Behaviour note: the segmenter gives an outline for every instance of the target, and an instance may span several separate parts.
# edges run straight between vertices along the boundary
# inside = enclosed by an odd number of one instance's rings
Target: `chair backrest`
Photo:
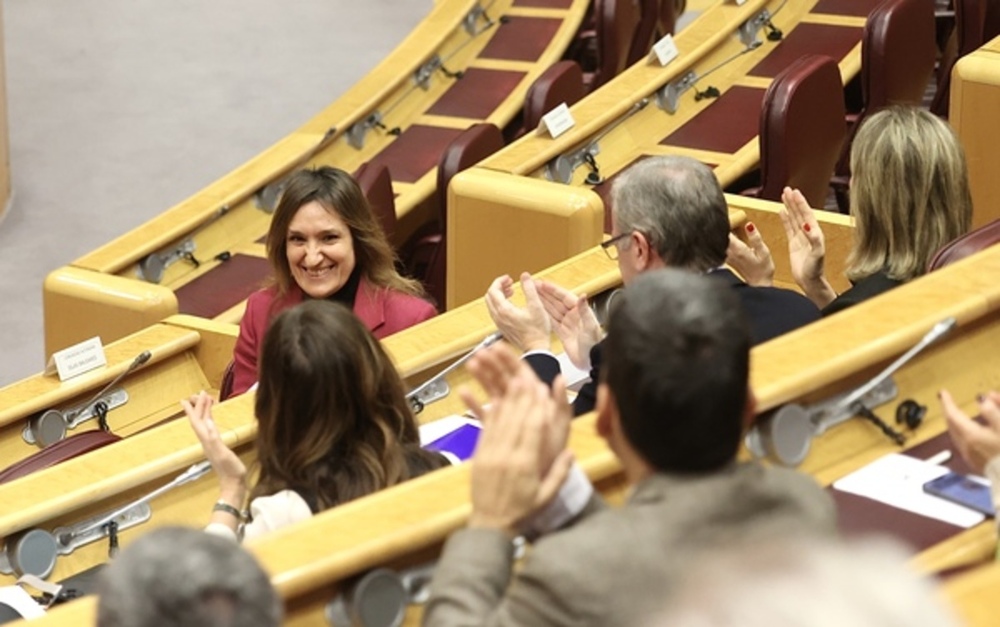
[[[451,179],[458,173],[474,165],[503,147],[503,138],[499,129],[491,123],[478,123],[471,126],[455,138],[443,152],[438,165],[437,176],[437,187],[438,205],[440,209],[439,220],[442,232],[446,231],[446,209],[447,189]]]
[[[660,0],[658,16],[658,20],[655,38],[660,38],[668,34],[674,34],[676,26],[676,20],[679,15],[683,14],[686,8],[686,0]]]
[[[981,47],[991,37],[987,37],[986,22],[989,5],[993,5],[992,10],[996,17],[1000,17],[1000,0],[955,0],[954,8],[955,14],[956,50],[952,51],[946,50],[939,63],[937,89],[929,109],[938,116],[947,117],[949,113],[950,86],[952,69],[957,60]],[[995,24],[994,28],[1000,28],[1000,24]]]
[[[54,443],[19,461],[0,472],[0,484],[18,479],[43,469],[52,467],[60,463],[121,440],[118,435],[97,429],[76,434]]]
[[[437,174],[437,197],[439,209],[439,234],[426,236],[417,245],[418,253],[424,260],[409,259],[407,264],[411,269],[420,266],[422,270],[415,273],[415,277],[422,281],[428,293],[436,302],[440,310],[445,307],[447,212],[447,188],[452,178],[461,171],[470,167],[502,148],[504,144],[501,132],[496,126],[490,123],[479,123],[471,126],[454,139],[440,157]]]
[[[1000,218],[974,230],[948,243],[937,252],[928,264],[928,272],[944,267],[1000,242]]]
[[[800,189],[812,207],[823,207],[833,172],[845,138],[843,88],[837,62],[830,57],[819,55],[808,55],[799,59],[775,77],[764,96],[760,120],[761,185],[757,195],[768,200],[780,201],[782,190],[786,185]]]
[[[661,12],[661,0],[633,0],[639,9],[640,14],[639,21],[634,30],[626,58],[626,62],[622,69],[635,63],[650,53],[653,41],[660,24]]]
[[[354,174],[354,177],[369,203],[387,237],[391,241],[396,226],[397,218],[395,206],[395,194],[393,190],[391,177],[387,166],[379,163],[366,162],[360,166]]]
[[[887,106],[897,104],[921,106],[925,90],[933,73],[936,58],[934,0],[886,0],[870,11],[862,36],[862,60],[861,71],[862,107],[850,128],[837,167],[837,174],[842,177],[850,177],[850,152],[854,136],[867,117]],[[847,212],[847,204],[841,204],[841,210]]]
[[[586,78],[588,89],[592,91],[612,79],[627,66],[630,53],[642,20],[642,7],[639,0],[595,0],[595,24],[598,64],[594,73]]]
[[[582,69],[576,61],[561,61],[552,65],[535,80],[529,88],[524,102],[522,126],[514,138],[519,137],[537,128],[544,115],[563,102],[571,106],[583,97],[584,90]]]
[[[863,117],[874,113],[888,105],[899,104],[921,105],[926,87],[933,72],[936,57],[935,40],[934,0],[886,0],[873,9],[866,22],[862,38],[862,91],[864,103]]]
[[[233,390],[235,382],[235,361],[231,360],[225,368],[220,384],[219,399],[220,402],[227,400],[233,395]]]

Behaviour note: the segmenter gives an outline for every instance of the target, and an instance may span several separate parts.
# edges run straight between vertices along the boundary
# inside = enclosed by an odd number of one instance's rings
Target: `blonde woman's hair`
[[[884,270],[891,279],[907,281],[925,273],[929,261],[938,249],[968,231],[973,213],[964,153],[956,135],[947,124],[927,111],[911,107],[893,106],[878,112],[863,123],[854,140],[851,152],[851,180],[850,197],[851,211],[855,218],[855,242],[847,263],[847,275],[853,282]]]

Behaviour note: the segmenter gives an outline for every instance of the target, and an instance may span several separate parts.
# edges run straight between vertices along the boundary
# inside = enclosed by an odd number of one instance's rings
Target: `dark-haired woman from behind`
[[[250,538],[307,518],[323,510],[401,482],[447,464],[443,457],[420,448],[418,426],[405,398],[404,385],[380,343],[345,306],[320,300],[307,302],[279,314],[265,336],[260,362],[260,378],[255,407],[258,429],[256,443],[257,482],[250,488],[245,465],[222,441],[211,417],[212,398],[204,392],[181,403],[220,481],[220,497],[212,513],[208,531]],[[249,513],[242,509],[249,498]]]
[[[333,167],[322,167],[312,170],[300,170],[290,176],[276,208],[266,239],[267,254],[274,274],[274,284],[251,295],[248,299],[234,353],[234,371],[233,394],[245,393],[257,380],[259,351],[267,327],[277,314],[306,300],[319,299],[339,302],[350,308],[371,332],[380,339],[433,317],[436,313],[434,306],[423,298],[423,289],[417,281],[401,276],[396,269],[394,252],[359,186],[348,173]]]

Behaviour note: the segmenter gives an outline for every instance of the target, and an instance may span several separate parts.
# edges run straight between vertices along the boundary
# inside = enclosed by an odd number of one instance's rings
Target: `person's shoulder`
[[[793,469],[762,465],[755,462],[746,462],[737,466],[737,473],[745,479],[740,484],[739,490],[757,492],[758,496],[772,503],[774,510],[786,510],[791,517],[816,526],[818,531],[832,530],[836,520],[836,513],[832,498],[812,477]]]
[[[407,319],[412,324],[428,319],[436,315],[437,311],[433,304],[421,297],[390,288],[382,288],[378,290],[384,303],[387,317],[393,315]]]

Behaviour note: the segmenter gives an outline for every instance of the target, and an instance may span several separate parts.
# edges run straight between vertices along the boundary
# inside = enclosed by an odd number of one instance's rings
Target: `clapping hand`
[[[990,392],[979,401],[980,414],[986,422],[985,426],[972,419],[959,408],[948,391],[943,390],[938,394],[944,410],[950,436],[960,454],[976,472],[981,473],[990,460],[1000,455],[1000,393]]]
[[[726,263],[738,272],[749,285],[767,287],[772,286],[775,269],[774,263],[769,249],[754,224],[748,222],[744,229],[746,244],[730,232],[727,252]]]
[[[799,190],[786,187],[781,195],[785,207],[779,214],[788,240],[790,267],[793,278],[809,298],[820,308],[825,307],[836,297],[836,293],[829,284],[824,275],[825,245],[823,233],[813,210]]]
[[[544,349],[549,349],[551,344],[551,323],[540,298],[535,281],[529,273],[522,273],[521,282],[527,305],[523,308],[517,307],[509,300],[513,295],[513,280],[507,275],[501,276],[492,282],[485,296],[485,304],[494,323],[507,340],[524,351]]]
[[[469,527],[496,529],[513,536],[521,522],[548,504],[555,496],[568,475],[573,459],[566,447],[572,413],[566,398],[565,386],[560,376],[550,391],[526,365],[505,379],[505,384],[484,383],[484,388],[504,391],[498,396],[491,396],[490,406],[484,409],[465,389],[462,395],[471,410],[482,417],[483,429],[472,463],[472,499],[473,511],[469,521]],[[478,354],[469,365],[472,372],[507,372],[507,365],[485,367],[484,363],[518,361],[508,345],[500,343]]]
[[[538,293],[545,310],[551,320],[552,325],[570,360],[578,369],[590,370],[590,351],[602,338],[602,333],[595,314],[589,305],[585,295],[578,296],[561,287],[546,281],[537,281]]]

